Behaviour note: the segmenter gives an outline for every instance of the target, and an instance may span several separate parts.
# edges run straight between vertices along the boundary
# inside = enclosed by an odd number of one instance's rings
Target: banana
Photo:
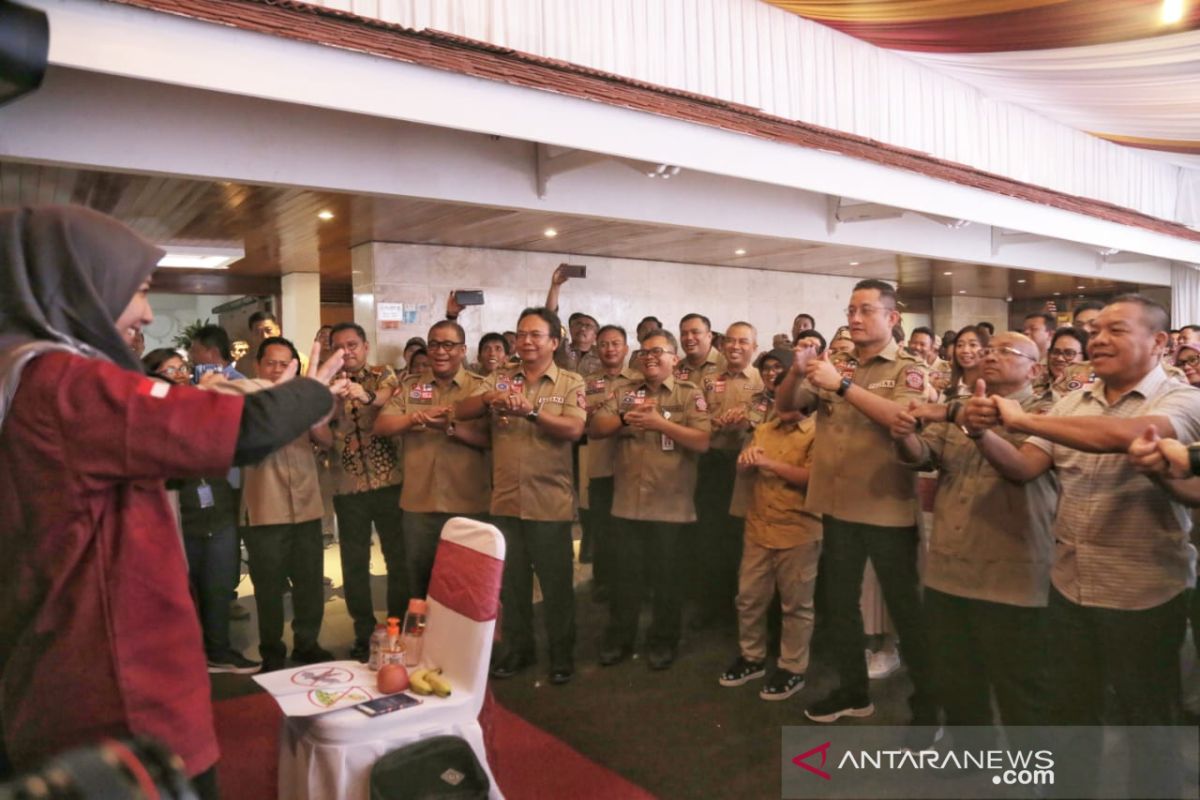
[[[427,682],[432,688],[433,692],[440,697],[447,697],[451,695],[452,689],[450,684],[442,674],[440,670],[428,672],[424,677]]]
[[[410,687],[414,692],[420,695],[430,695],[435,691],[429,680],[430,675],[430,671],[426,669],[419,669],[409,674]]]

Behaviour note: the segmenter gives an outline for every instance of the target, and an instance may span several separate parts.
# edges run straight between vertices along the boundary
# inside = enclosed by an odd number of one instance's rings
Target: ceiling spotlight
[[[958,294],[965,294],[966,292],[966,290],[959,290]]]
[[[1160,18],[1163,25],[1172,25],[1181,21],[1184,14],[1184,0],[1163,0],[1160,13]]]
[[[548,228],[544,230],[543,234],[545,238],[555,238],[558,234],[557,230],[553,228]]]
[[[1019,279],[1018,278],[1017,283],[1022,284],[1026,283],[1026,279]]]
[[[861,263],[857,261],[850,261],[849,264],[851,266],[857,266]]]
[[[1077,289],[1082,290],[1086,288],[1084,285],[1079,285],[1078,284]]]
[[[326,210],[321,210],[317,215],[319,219],[326,221],[331,220],[335,217],[332,211]]]
[[[943,274],[945,276],[952,276],[954,272],[950,271],[944,271]]]
[[[1061,292],[1053,292],[1053,295],[1056,296],[1060,296],[1061,294]]]
[[[733,252],[737,256],[742,256],[746,255],[747,251],[743,248],[738,248]]]

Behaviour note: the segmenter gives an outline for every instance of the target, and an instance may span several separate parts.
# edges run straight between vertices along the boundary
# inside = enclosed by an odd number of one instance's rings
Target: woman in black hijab
[[[114,220],[80,207],[0,209],[0,554],[0,711],[4,744],[14,767],[21,770],[62,749],[133,734],[153,735],[181,756],[203,797],[216,797],[215,766],[218,757],[200,629],[188,594],[186,566],[162,478],[223,474],[235,463],[251,463],[297,437],[330,411],[333,388],[322,385],[339,369],[340,355],[330,357],[317,380],[299,379],[245,398],[159,382],[144,376],[127,343],[154,318],[146,298],[150,276],[163,253]]]

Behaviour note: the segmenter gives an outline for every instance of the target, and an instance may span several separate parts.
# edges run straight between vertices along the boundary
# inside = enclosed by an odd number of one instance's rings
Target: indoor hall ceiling
[[[278,276],[286,272],[319,272],[328,294],[347,295],[351,281],[350,248],[363,242],[380,241],[577,254],[581,256],[613,257],[885,279],[898,283],[901,296],[917,305],[936,294],[1025,299],[1055,296],[1104,295],[1133,288],[1104,280],[925,259],[876,250],[690,228],[410,198],[384,198],[173,177],[101,172],[0,161],[0,205],[76,202],[115,216],[161,246],[244,246],[245,258],[231,265],[226,274],[245,277]],[[332,213],[332,219],[321,219],[320,212]],[[550,227],[558,234],[547,238]]]
[[[979,88],[989,96],[1025,107],[1069,126],[1121,144],[1167,153],[1162,157],[1192,168],[1200,166],[1200,4],[1197,0],[765,0],[769,3],[884,48],[901,52],[913,60]]]

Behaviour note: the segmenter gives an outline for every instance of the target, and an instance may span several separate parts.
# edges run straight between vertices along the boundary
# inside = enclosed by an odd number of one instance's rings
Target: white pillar
[[[281,291],[282,297],[280,323],[285,336],[291,340],[301,352],[306,353],[321,324],[320,309],[320,273],[292,272],[281,276]]]
[[[1172,328],[1179,328],[1185,325],[1200,324],[1200,265],[1175,262],[1172,266],[1171,295],[1171,304]]]

